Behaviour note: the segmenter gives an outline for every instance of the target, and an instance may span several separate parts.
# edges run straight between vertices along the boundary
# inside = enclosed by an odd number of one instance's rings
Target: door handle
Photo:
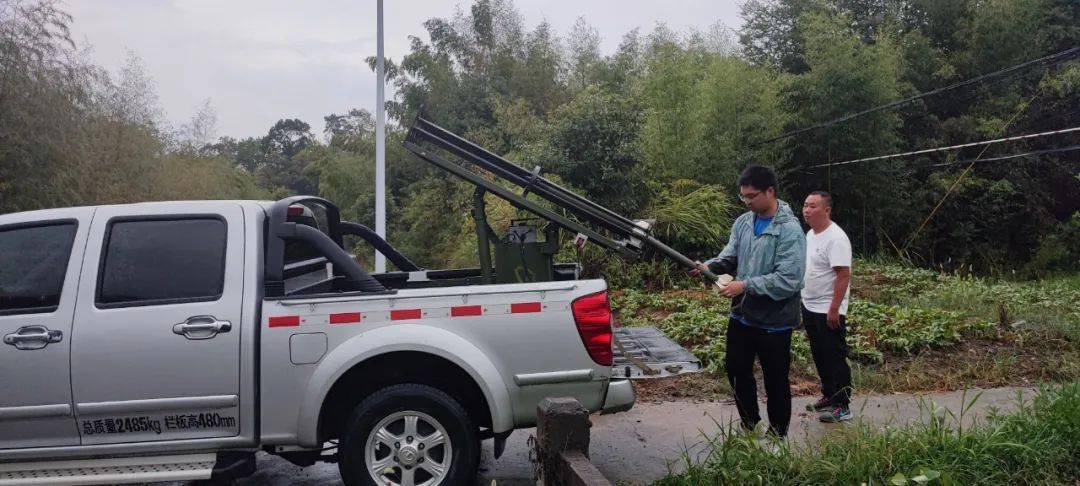
[[[229,321],[221,321],[212,316],[195,316],[187,319],[185,322],[176,324],[173,327],[174,334],[185,336],[187,339],[196,340],[210,339],[221,333],[225,333],[231,331],[232,326]]]
[[[3,337],[4,344],[11,345],[21,350],[34,350],[41,349],[52,343],[57,343],[62,341],[63,333],[59,330],[51,330],[44,326],[40,325],[23,326],[12,333],[8,334]]]

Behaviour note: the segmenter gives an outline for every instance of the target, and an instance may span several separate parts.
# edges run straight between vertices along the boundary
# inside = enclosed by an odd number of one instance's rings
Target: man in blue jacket
[[[791,414],[791,396],[789,380],[792,331],[799,321],[800,298],[805,268],[806,236],[788,204],[776,198],[777,177],[768,167],[752,165],[744,170],[739,178],[740,198],[750,210],[737,218],[733,224],[728,242],[718,256],[698,265],[692,273],[699,273],[698,269],[707,268],[714,273],[734,275],[735,279],[724,286],[721,292],[733,300],[727,331],[725,366],[743,426],[751,431],[760,420],[753,366],[755,357],[759,359],[763,370],[770,430],[776,437],[782,438],[786,436]]]

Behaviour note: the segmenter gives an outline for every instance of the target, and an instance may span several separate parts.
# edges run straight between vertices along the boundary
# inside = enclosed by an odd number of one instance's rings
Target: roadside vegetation
[[[848,318],[848,341],[857,393],[946,390],[975,386],[1029,385],[1047,382],[1062,382],[1080,378],[1080,295],[1080,274],[1064,275],[1037,280],[1011,280],[924,269],[881,259],[855,261],[852,297]],[[676,289],[649,291],[634,285],[618,291],[612,301],[620,326],[654,325],[698,356],[707,368],[707,376],[685,377],[697,386],[660,383],[642,385],[646,397],[662,399],[667,395],[716,398],[727,389],[722,372],[729,300],[674,271]],[[793,334],[794,384],[796,393],[816,393],[816,376],[805,335],[800,329]],[[617,273],[633,279],[634,270]],[[701,384],[705,381],[717,381],[716,385]],[[666,390],[655,394],[651,388]]]
[[[687,472],[666,478],[656,483],[662,486],[713,484],[795,485],[840,484],[866,485],[1073,484],[1080,480],[1080,381],[1044,388],[1031,402],[1022,403],[1018,411],[1004,415],[996,415],[968,424],[963,415],[978,399],[977,395],[958,413],[923,407],[923,421],[904,426],[880,428],[858,423],[831,431],[816,443],[795,446],[783,443],[777,452],[766,451],[753,437],[729,428],[709,440],[708,452],[701,461],[687,462]]]

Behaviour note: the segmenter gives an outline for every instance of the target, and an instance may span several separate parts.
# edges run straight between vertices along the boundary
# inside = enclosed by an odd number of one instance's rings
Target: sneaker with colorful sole
[[[827,398],[823,397],[813,403],[807,404],[806,409],[807,411],[818,412],[823,412],[828,410],[833,406],[832,402]]]
[[[837,423],[852,420],[852,414],[848,407],[835,406],[830,409],[822,413],[819,417],[819,421],[826,423]]]

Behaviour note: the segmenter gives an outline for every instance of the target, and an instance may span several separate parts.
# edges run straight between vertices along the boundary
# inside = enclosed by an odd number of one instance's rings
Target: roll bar
[[[343,247],[343,234],[355,234],[356,228],[350,223],[340,222],[340,210],[328,200],[314,196],[293,196],[275,202],[269,211],[264,259],[264,296],[269,297],[284,297],[284,260],[285,244],[287,240],[303,241],[319,250],[334,266],[334,271],[347,277],[357,285],[360,291],[368,292],[385,291],[385,287],[364,270],[357,262],[346,253]],[[317,229],[288,221],[288,207],[299,204],[315,204],[325,209],[328,227],[325,234]],[[385,247],[389,247],[385,240],[379,239]],[[400,256],[398,252],[390,247],[394,254]]]

